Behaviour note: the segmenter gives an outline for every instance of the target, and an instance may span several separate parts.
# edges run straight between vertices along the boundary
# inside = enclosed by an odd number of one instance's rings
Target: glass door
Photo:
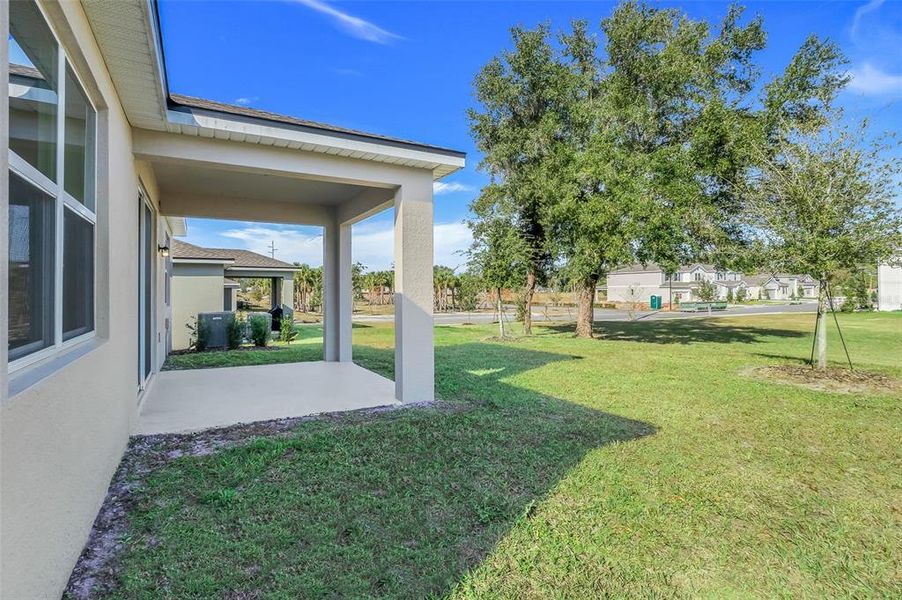
[[[155,236],[154,231],[154,213],[143,194],[139,194],[138,269],[139,326],[138,345],[138,384],[139,390],[143,390],[152,371],[153,359],[153,279],[153,257]]]

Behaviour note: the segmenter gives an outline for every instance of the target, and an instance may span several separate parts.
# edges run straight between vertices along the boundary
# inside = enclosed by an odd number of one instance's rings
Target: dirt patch
[[[831,367],[824,369],[817,369],[807,365],[779,365],[749,369],[742,374],[756,378],[803,387],[812,390],[846,394],[863,393],[889,394],[902,392],[902,381],[881,373],[843,368]]]
[[[177,356],[188,355],[210,354],[241,351],[277,351],[287,349],[283,346],[272,345],[264,346],[243,345],[236,348],[211,348],[201,351],[190,349],[173,350],[168,354]]]
[[[90,536],[71,574],[63,599],[89,600],[106,594],[118,585],[120,566],[118,558],[124,547],[123,541],[129,534],[128,510],[138,501],[148,475],[174,460],[188,456],[204,456],[261,437],[289,436],[300,423],[314,420],[342,422],[361,421],[381,413],[412,408],[432,407],[455,412],[464,408],[458,403],[436,402],[383,407],[250,423],[186,434],[162,434],[132,437],[111,483],[106,497],[94,522]]]

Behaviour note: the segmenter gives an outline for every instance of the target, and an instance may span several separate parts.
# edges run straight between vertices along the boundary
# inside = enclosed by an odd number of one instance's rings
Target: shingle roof
[[[216,248],[204,248],[179,240],[173,240],[171,252],[174,259],[185,259],[233,261],[228,267],[233,268],[290,269],[295,268],[292,264],[246,250],[240,249]]]
[[[772,278],[772,276],[768,274],[759,274],[757,275],[747,275],[742,277],[742,281],[743,281],[749,286],[757,287],[762,285]]]
[[[406,147],[413,147],[423,150],[462,158],[466,156],[465,152],[403,139],[390,137],[285,115],[242,106],[231,105],[200,98],[178,94],[170,93],[171,108],[175,110],[189,108],[217,112],[297,126],[299,128],[321,133],[326,132],[332,135],[338,134],[353,138],[362,138],[372,141]]]
[[[662,268],[657,263],[648,263],[645,265],[638,263],[627,265],[612,271],[610,274],[640,272],[651,272],[662,271]]]
[[[171,243],[171,256],[175,259],[188,259],[229,261],[234,259],[230,251],[222,249],[203,248],[174,238]]]

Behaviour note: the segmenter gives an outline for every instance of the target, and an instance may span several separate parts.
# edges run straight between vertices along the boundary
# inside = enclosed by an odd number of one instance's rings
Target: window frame
[[[53,320],[53,344],[8,362],[8,370],[10,374],[23,368],[45,360],[97,336],[97,207],[98,203],[97,184],[99,167],[98,160],[99,121],[98,110],[74,64],[70,60],[51,21],[40,4],[31,0],[53,36],[57,53],[57,76],[59,83],[56,112],[56,183],[45,175],[7,145],[9,170],[47,194],[53,199],[55,220],[53,246],[54,261]],[[75,216],[88,222],[92,229],[92,250],[94,263],[92,287],[93,291],[93,322],[91,330],[64,340],[63,322],[64,228],[65,212],[68,208]],[[95,116],[92,125],[94,138],[92,165],[94,184],[93,189],[95,210],[90,210],[81,202],[65,191],[65,146],[67,67]],[[9,327],[8,321],[4,326]]]

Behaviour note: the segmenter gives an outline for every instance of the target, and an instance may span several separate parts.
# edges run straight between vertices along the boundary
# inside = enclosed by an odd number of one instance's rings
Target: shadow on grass
[[[807,333],[791,330],[730,324],[703,319],[687,319],[681,320],[670,319],[656,321],[610,322],[596,323],[593,330],[598,338],[607,340],[626,341],[661,344],[687,344],[695,342],[730,343],[751,343],[760,342],[769,337],[792,338],[806,337]],[[549,329],[560,333],[575,332],[574,324],[549,325]]]
[[[211,455],[178,458],[149,475],[130,512],[131,529],[114,590],[103,597],[131,598],[144,596],[242,598],[270,597],[435,597],[449,592],[469,570],[479,564],[499,541],[590,451],[654,433],[651,425],[596,411],[510,384],[508,377],[573,357],[487,342],[436,347],[437,394],[448,401],[432,407],[373,413],[336,415],[302,423],[289,435],[262,437]],[[354,350],[358,364],[391,377],[393,350],[357,346]]]
[[[786,354],[760,353],[753,353],[753,355],[765,358],[776,359],[804,365],[810,365],[810,356],[794,356]]]

